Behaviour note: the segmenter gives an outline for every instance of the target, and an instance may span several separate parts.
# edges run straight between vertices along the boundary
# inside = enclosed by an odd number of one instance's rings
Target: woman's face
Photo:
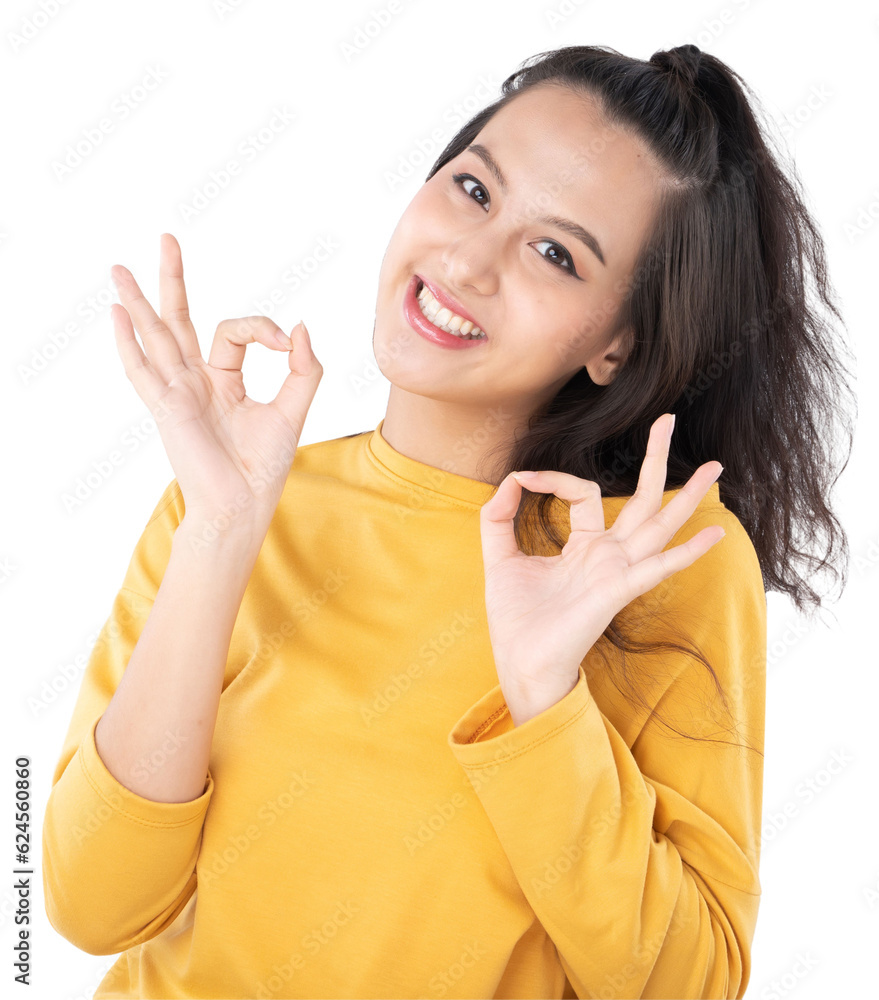
[[[481,410],[501,403],[517,414],[529,414],[549,400],[584,365],[595,383],[611,382],[622,358],[623,335],[613,325],[638,253],[650,231],[661,173],[644,146],[622,132],[601,125],[590,99],[555,84],[542,84],[521,94],[495,114],[475,139],[500,171],[505,185],[479,154],[468,149],[451,160],[418,190],[396,226],[381,265],[373,345],[380,370],[395,386],[412,393]],[[487,336],[457,348],[427,339],[410,320],[418,279],[425,280],[469,315]],[[546,220],[553,215],[588,232],[593,248],[564,226]]]

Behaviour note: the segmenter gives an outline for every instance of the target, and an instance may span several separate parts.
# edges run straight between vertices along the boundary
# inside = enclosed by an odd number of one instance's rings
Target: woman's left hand
[[[661,551],[685,523],[723,469],[717,460],[702,464],[675,496],[661,508],[673,415],[665,414],[653,423],[635,494],[628,499],[610,529],[606,530],[599,484],[557,471],[541,471],[531,479],[511,472],[481,509],[480,521],[485,578],[485,598],[490,638],[500,685],[515,725],[519,725],[558,702],[576,686],[581,662],[620,609],[675,573],[691,565],[726,533],[718,524],[704,528],[683,544]],[[557,557],[528,556],[518,548],[512,522],[519,505],[522,484],[534,492],[552,493],[570,503],[570,536]]]

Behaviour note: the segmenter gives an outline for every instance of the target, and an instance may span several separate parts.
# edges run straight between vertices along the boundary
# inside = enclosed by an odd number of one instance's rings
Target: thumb
[[[299,434],[323,373],[323,367],[317,359],[312,349],[309,335],[304,323],[301,319],[291,333],[292,348],[288,353],[289,373],[282,384],[275,398],[269,404],[284,416]]]
[[[484,564],[486,568],[507,558],[515,557],[520,551],[515,536],[513,521],[518,509],[522,492],[522,488],[512,472],[500,484],[492,497],[481,508],[480,515],[482,548]]]

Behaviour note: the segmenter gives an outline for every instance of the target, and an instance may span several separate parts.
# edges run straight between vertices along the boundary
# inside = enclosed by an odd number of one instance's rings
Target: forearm
[[[221,537],[197,548],[189,544],[196,531],[184,518],[174,535],[170,559],[148,618],[116,690],[95,731],[95,743],[102,761],[121,784],[143,797],[162,802],[183,802],[196,798],[203,792],[233,627],[260,547],[242,536]]]

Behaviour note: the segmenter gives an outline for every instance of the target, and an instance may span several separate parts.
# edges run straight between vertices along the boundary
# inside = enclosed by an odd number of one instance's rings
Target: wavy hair
[[[652,232],[640,252],[613,327],[632,330],[624,364],[609,385],[598,385],[583,367],[530,420],[506,460],[502,476],[516,469],[551,468],[600,483],[605,497],[634,494],[651,424],[665,411],[677,414],[665,489],[681,487],[701,463],[717,458],[725,468],[718,485],[722,503],[742,522],[758,556],[765,590],[787,594],[799,610],[814,613],[822,601],[815,575],[830,573],[844,588],[849,549],[845,532],[830,506],[830,491],[850,458],[853,429],[845,407],[851,392],[832,321],[843,322],[828,279],[822,237],[806,206],[794,169],[786,170],[751,105],[758,103],[742,78],[720,60],[690,44],[655,52],[648,61],[629,57],[607,46],[570,46],[532,56],[503,82],[499,99],[473,116],[453,137],[431,168],[425,181],[468,146],[494,114],[528,88],[549,81],[593,98],[604,122],[643,140],[667,174]],[[704,664],[727,711],[728,702],[712,666],[694,644],[637,642],[623,627],[635,621],[631,604],[613,619],[596,647],[609,667],[614,646],[619,663],[609,671],[618,689],[653,715],[624,656],[674,648]],[[530,553],[561,548],[565,541],[548,513],[555,496],[524,491],[513,526],[521,549]]]

